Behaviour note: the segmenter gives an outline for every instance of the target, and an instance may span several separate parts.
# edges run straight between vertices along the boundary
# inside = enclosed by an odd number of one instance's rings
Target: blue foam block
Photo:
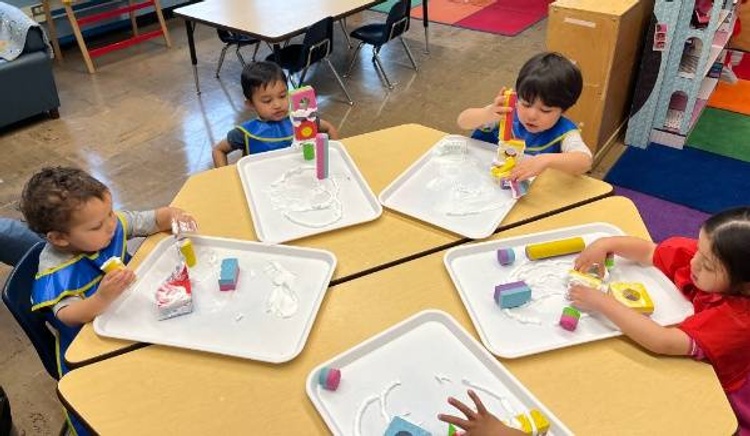
[[[237,279],[238,273],[238,262],[236,258],[228,258],[222,260],[219,282],[220,285],[226,285],[235,283]]]
[[[385,432],[384,436],[431,436],[431,433],[424,429],[400,417],[397,416],[393,418]]]
[[[497,304],[502,308],[511,308],[523,305],[531,299],[531,289],[522,281],[518,281],[495,286],[494,298]]]

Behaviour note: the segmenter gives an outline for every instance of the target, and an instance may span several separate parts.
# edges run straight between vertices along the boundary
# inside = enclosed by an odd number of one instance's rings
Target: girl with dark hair
[[[739,421],[739,435],[750,435],[750,207],[742,207],[722,212],[711,217],[702,226],[697,240],[679,237],[670,238],[658,244],[632,237],[611,237],[598,239],[584,250],[575,261],[576,270],[587,271],[593,267],[601,268],[610,253],[647,265],[653,265],[664,273],[693,305],[695,313],[674,327],[663,327],[652,320],[620,304],[613,298],[597,290],[581,286],[571,287],[570,298],[574,306],[583,310],[599,312],[616,324],[623,333],[653,353],[691,357],[709,362],[713,367]]]

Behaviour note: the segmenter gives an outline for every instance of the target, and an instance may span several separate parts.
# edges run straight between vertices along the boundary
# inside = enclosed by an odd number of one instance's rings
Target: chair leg
[[[342,76],[346,78],[350,76],[352,72],[357,60],[358,54],[364,44],[364,42],[360,42],[356,48],[349,66],[346,73]]]
[[[333,74],[339,85],[345,94],[350,106],[354,104],[352,99],[346,87],[341,78],[335,69],[328,57],[327,56],[324,60]]]
[[[238,59],[243,66],[243,68],[246,64],[246,63],[242,55],[241,56],[240,49],[242,47],[238,44],[237,43],[236,50],[236,55]]]
[[[260,46],[260,42],[256,42],[254,46],[254,49],[252,57],[252,61],[255,62],[256,62],[256,57]]]
[[[349,34],[347,28],[346,22],[346,18],[344,17],[339,20],[340,25],[345,37],[349,49],[353,48]]]
[[[411,52],[403,37],[400,36],[399,38],[403,46],[412,65],[415,71],[418,71],[418,68]]]
[[[302,85],[306,76],[307,70],[308,72],[308,67],[307,67],[303,69],[299,77],[299,86],[303,86]]]
[[[380,47],[378,47],[373,49],[373,57],[372,59],[376,69],[381,75],[388,89],[393,89],[394,85],[390,81],[384,69],[380,60],[379,55]]]
[[[217,77],[215,78],[219,78],[220,71],[225,57],[226,52],[230,44],[226,44],[222,49],[219,59],[215,76]]]

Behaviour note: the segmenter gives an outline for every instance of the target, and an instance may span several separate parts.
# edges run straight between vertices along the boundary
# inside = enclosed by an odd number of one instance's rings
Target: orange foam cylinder
[[[512,129],[513,113],[515,109],[517,101],[517,94],[511,90],[506,90],[504,94],[504,106],[512,109],[511,111],[503,115],[500,120],[498,126],[499,134],[498,136],[500,141],[508,141],[513,138]]]
[[[565,239],[534,244],[530,244],[525,247],[526,256],[532,260],[536,260],[553,257],[566,255],[581,252],[585,247],[585,243],[582,237],[574,237]]]

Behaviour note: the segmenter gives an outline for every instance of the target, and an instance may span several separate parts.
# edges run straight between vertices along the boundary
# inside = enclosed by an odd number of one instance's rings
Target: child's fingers
[[[448,403],[455,407],[465,415],[469,419],[475,419],[476,413],[468,406],[457,399],[453,397],[449,397]]]
[[[470,422],[464,419],[455,416],[443,414],[439,414],[438,419],[442,421],[447,423],[452,424],[464,430],[468,430],[471,426]]]
[[[470,389],[468,392],[469,397],[471,398],[475,405],[477,409],[477,413],[481,415],[487,414],[487,411],[481,400],[478,396],[474,391]]]

